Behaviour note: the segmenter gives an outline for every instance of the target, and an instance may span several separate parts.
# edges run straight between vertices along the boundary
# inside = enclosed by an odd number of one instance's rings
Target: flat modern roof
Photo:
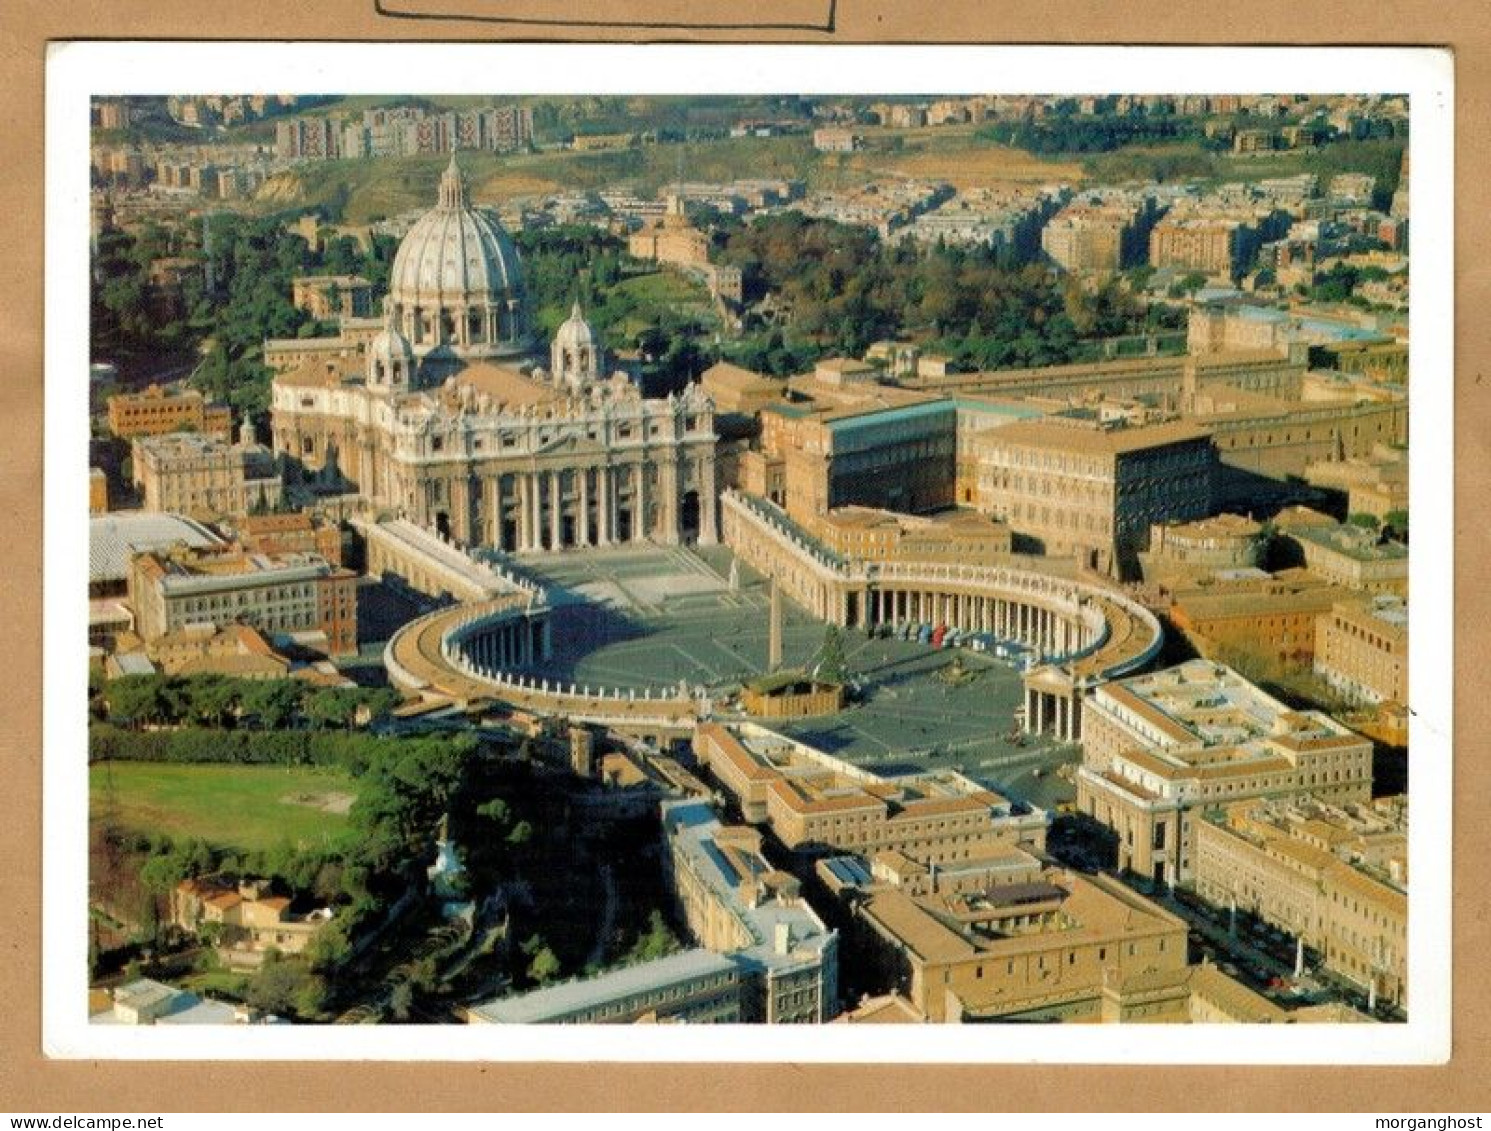
[[[473,1007],[470,1012],[489,1022],[518,1024],[562,1021],[569,1017],[604,1004],[716,974],[736,972],[737,964],[727,957],[703,948],[694,948],[661,959],[613,970],[591,978],[567,982]]]
[[[89,549],[89,583],[125,580],[128,575],[130,558],[137,553],[166,548],[181,542],[192,548],[204,548],[223,544],[222,539],[200,523],[175,514],[150,512],[113,512],[90,518]]]
[[[1407,546],[1394,542],[1377,542],[1375,534],[1356,527],[1338,525],[1334,527],[1316,527],[1300,529],[1291,532],[1291,537],[1364,561],[1406,560],[1408,556]]]
[[[847,886],[866,887],[872,882],[872,876],[859,859],[851,856],[830,857],[824,861],[824,866],[837,881]]]
[[[987,430],[980,438],[983,443],[1111,455],[1206,439],[1211,435],[1211,431],[1190,422],[1179,421],[1147,426],[1105,429],[1086,428],[1042,420],[1014,423]]]

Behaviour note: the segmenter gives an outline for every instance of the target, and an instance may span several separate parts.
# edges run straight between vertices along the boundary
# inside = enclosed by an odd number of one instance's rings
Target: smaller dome
[[[605,359],[604,352],[594,328],[585,320],[578,300],[573,306],[570,318],[558,328],[551,349],[551,368],[553,384],[574,392],[582,390],[600,379],[604,373]]]
[[[369,347],[370,355],[388,359],[413,359],[414,355],[412,347],[407,338],[396,329],[385,329],[371,340]]]
[[[411,345],[405,336],[395,329],[385,328],[369,344],[367,355],[367,383],[370,388],[386,391],[407,389],[413,384],[415,369],[415,356]]]
[[[580,303],[576,301],[573,305],[570,317],[557,329],[554,342],[564,348],[578,348],[584,346],[594,348],[597,343],[597,336],[592,326],[585,320]]]

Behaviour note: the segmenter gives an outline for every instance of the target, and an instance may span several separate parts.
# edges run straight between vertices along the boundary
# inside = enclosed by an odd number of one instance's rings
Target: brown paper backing
[[[1478,694],[1476,673],[1491,670],[1486,588],[1478,584],[1486,551],[1487,389],[1490,272],[1483,257],[1491,237],[1487,158],[1491,143],[1491,19],[1482,0],[1301,4],[1294,0],[1256,0],[1244,6],[1089,0],[830,0],[688,5],[677,0],[603,0],[593,6],[559,0],[349,0],[317,5],[278,0],[233,5],[182,1],[10,0],[0,25],[0,171],[0,312],[0,420],[5,421],[0,515],[5,531],[0,587],[8,660],[0,689],[4,902],[0,948],[0,1107],[10,1112],[715,1110],[914,1111],[1173,1110],[1443,1112],[1491,1110],[1486,859],[1490,824],[1477,809],[1487,787],[1487,696]],[[42,529],[43,61],[47,41],[71,39],[198,39],[209,26],[211,38],[323,40],[545,40],[1217,44],[1450,46],[1456,60],[1456,664],[1456,700],[1453,1055],[1448,1066],[1429,1068],[1130,1067],[723,1064],[677,1065],[334,1063],[117,1063],[47,1060],[40,1051]]]

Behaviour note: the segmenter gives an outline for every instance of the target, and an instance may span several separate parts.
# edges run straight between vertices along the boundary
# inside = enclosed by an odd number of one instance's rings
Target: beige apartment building
[[[814,130],[812,137],[814,147],[818,152],[835,153],[851,153],[862,147],[863,141],[862,135],[848,128],[838,127],[825,127]]]
[[[1078,555],[1092,568],[1126,577],[1137,575],[1137,553],[1146,547],[1151,526],[1158,522],[1198,520],[1211,512],[1217,454],[1206,431],[1184,421],[1137,427],[1102,427],[1083,421],[1051,420],[1007,424],[974,435],[978,466],[978,508],[1010,526],[1016,534],[1035,541],[1046,555]]]
[[[801,894],[799,882],[793,875],[773,868],[761,851],[761,834],[755,829],[721,824],[706,803],[692,800],[664,803],[662,816],[669,847],[670,878],[693,938],[706,949],[730,955],[745,974],[744,1021],[813,1024],[831,1020],[838,1012],[838,933],[828,929]]]
[[[988,563],[1011,553],[1013,534],[1007,525],[975,511],[959,510],[923,517],[864,507],[851,506],[834,509],[805,524],[811,533],[841,556],[859,561],[911,561],[956,564]]]
[[[1314,670],[1337,691],[1355,702],[1373,704],[1388,702],[1406,704],[1408,700],[1408,603],[1392,596],[1379,596],[1370,605],[1361,602],[1339,603],[1318,617]]]
[[[1053,869],[1027,854],[1011,848],[995,856],[944,867],[928,867],[894,852],[879,854],[869,877],[847,857],[820,861],[817,871],[833,891],[854,887],[868,923],[895,957],[887,974],[894,978],[897,991],[862,1003],[838,1019],[849,1023],[1006,1020],[1114,1023],[1289,1024],[1371,1020],[1342,1006],[1326,1005],[1288,1011],[1209,964],[1189,966],[1169,913],[1106,877],[1087,878]]]
[[[279,679],[289,675],[290,662],[275,651],[257,630],[242,624],[231,624],[219,629],[210,624],[193,624],[157,637],[147,646],[147,656],[164,672],[171,675],[188,675],[211,672],[243,679]]]
[[[247,550],[272,556],[290,553],[315,553],[335,565],[340,565],[342,557],[342,533],[338,524],[301,512],[275,514],[247,515],[221,527],[224,533]]]
[[[1302,939],[1327,969],[1394,1003],[1407,1005],[1407,849],[1406,802],[1400,797],[1375,804],[1327,805],[1308,799],[1294,804],[1249,800],[1211,811],[1196,825],[1196,893],[1218,906],[1234,906]]]
[[[1145,976],[1182,980],[1188,967],[1186,922],[1108,877],[1037,868],[1033,879],[973,891],[916,897],[895,889],[872,890],[862,909],[863,920],[896,953],[903,990],[914,1009],[933,1022],[1000,1020],[1095,1021],[1102,1019],[1105,978]]]
[[[791,402],[768,405],[761,412],[760,460],[742,460],[743,487],[781,504],[795,520],[804,523],[832,509],[856,505],[913,514],[951,507],[955,497],[957,409],[950,399],[885,387],[830,365],[821,365],[813,375],[790,381]],[[770,489],[780,482],[780,500]]]
[[[272,556],[248,553],[237,547],[205,549],[181,549],[135,555],[130,565],[129,592],[139,635],[147,643],[196,623],[222,627],[236,622],[248,624],[267,634],[322,634],[328,655],[346,655],[356,651],[357,575],[310,554]]]
[[[109,509],[109,497],[107,476],[103,470],[93,466],[89,472],[89,514],[98,514],[107,513]]]
[[[670,195],[662,222],[652,222],[630,236],[628,242],[628,251],[635,258],[686,267],[702,267],[708,264],[710,240],[706,233],[694,227],[687,217],[683,198]]]
[[[342,333],[332,337],[318,337],[265,340],[263,360],[266,366],[277,374],[294,372],[309,364],[315,366],[322,372],[360,365],[365,358],[368,342],[360,337],[349,336],[346,330],[347,321],[342,320]]]
[[[368,318],[375,315],[372,283],[363,277],[354,275],[326,276],[300,276],[292,281],[292,303],[296,308],[304,310],[317,320],[327,321],[341,317]]]
[[[1371,800],[1372,743],[1320,712],[1291,710],[1223,666],[1199,659],[1169,669],[1106,684],[1091,692],[1083,713],[1083,760],[1077,774],[1078,809],[1112,831],[1116,838],[1118,867],[1164,885],[1192,885],[1195,876],[1197,827],[1206,808],[1253,798],[1293,799],[1309,795],[1339,805]]]
[[[700,761],[736,799],[747,822],[768,825],[786,847],[807,849],[827,847],[871,856],[882,850],[899,850],[918,859],[938,863],[970,859],[1011,844],[1037,853],[1044,850],[1047,814],[1018,804],[949,771],[886,779],[756,725],[703,723],[696,729],[694,749]]]
[[[1150,233],[1149,264],[1157,268],[1173,268],[1213,275],[1230,276],[1242,269],[1249,257],[1249,237],[1257,234],[1236,219],[1223,217],[1172,216],[1161,220]]]
[[[1041,232],[1042,249],[1051,260],[1067,271],[1073,273],[1118,271],[1143,256],[1142,236],[1153,218],[1155,205],[1152,200],[1127,198],[1101,199],[1081,198],[1068,204],[1049,221]]]
[[[226,441],[231,435],[231,414],[228,405],[210,403],[196,390],[169,390],[157,385],[152,385],[143,392],[136,394],[122,394],[109,397],[107,403],[109,427],[112,434],[123,439],[180,431],[191,431],[216,435]]]
[[[766,376],[721,360],[701,374],[701,385],[713,402],[717,413],[753,416],[768,405],[781,400],[787,389],[785,380]]]
[[[1324,581],[1302,570],[1291,570],[1272,576],[1254,570],[1240,576],[1201,578],[1175,583],[1167,613],[1171,621],[1201,656],[1223,662],[1230,656],[1248,656],[1264,663],[1285,666],[1308,665],[1314,659],[1318,636],[1317,621],[1337,603],[1352,599],[1351,591]]]
[[[1292,532],[1292,536],[1302,549],[1306,569],[1320,578],[1348,589],[1408,597],[1408,548],[1401,543],[1380,541],[1376,531],[1345,525],[1330,528],[1313,528]]]
[[[174,432],[137,438],[132,445],[133,476],[143,495],[144,510],[179,513],[194,517],[240,516],[277,507],[282,498],[282,483],[274,455],[247,435],[237,444],[230,444],[218,436],[196,432]]]
[[[1208,391],[1198,389],[1194,394],[1183,390],[1180,403],[1197,424],[1211,432],[1222,463],[1276,478],[1303,474],[1311,464],[1343,455],[1349,457],[1370,453],[1378,445],[1407,443],[1409,406],[1405,396],[1373,401],[1348,395],[1326,400],[1305,400],[1227,389]]]

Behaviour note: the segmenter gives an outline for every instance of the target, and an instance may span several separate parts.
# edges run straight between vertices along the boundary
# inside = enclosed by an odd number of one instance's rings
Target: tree
[[[524,845],[533,838],[533,828],[527,820],[519,820],[508,833],[506,840],[508,844],[515,847]]]
[[[324,1007],[327,991],[325,980],[313,974],[298,960],[282,958],[277,951],[271,950],[266,955],[264,963],[246,987],[245,1000],[256,1009],[277,1014],[287,1014],[310,1018],[318,1016]]]
[[[1378,530],[1381,524],[1377,516],[1368,513],[1360,512],[1349,515],[1348,524],[1367,530]]]
[[[561,965],[559,959],[549,947],[544,946],[535,953],[528,968],[528,975],[531,980],[540,985],[544,985],[558,977],[561,971]]]
[[[510,819],[510,806],[503,798],[493,798],[478,806],[475,811],[477,815],[492,821],[500,827],[505,827]]]
[[[118,678],[108,685],[104,693],[110,717],[119,722],[136,727],[163,721],[167,717],[168,709],[163,693],[164,682],[160,677],[152,675],[131,675]]]
[[[303,710],[306,717],[317,726],[345,728],[350,725],[360,702],[356,693],[340,688],[327,688],[312,692],[303,701]]]
[[[680,944],[668,926],[660,910],[654,909],[649,915],[647,931],[639,937],[627,955],[627,962],[646,962],[668,955],[678,950]]]
[[[1405,509],[1390,510],[1384,517],[1383,524],[1384,531],[1395,540],[1404,543],[1408,543],[1409,521],[1409,512]]]
[[[224,726],[233,718],[241,690],[238,682],[217,674],[208,674],[190,677],[185,683],[190,715],[195,721],[207,725]]]
[[[407,1021],[413,1004],[414,995],[411,985],[406,981],[396,985],[390,993],[389,1002],[389,1007],[395,1019],[399,1021]]]
[[[841,629],[836,625],[831,623],[826,627],[823,643],[820,649],[820,657],[816,672],[817,676],[827,682],[834,683],[843,683],[846,676],[846,664]]]
[[[144,862],[140,869],[140,879],[142,884],[151,891],[158,894],[168,894],[181,882],[190,875],[190,861],[186,855],[173,852],[169,855],[155,856]]]
[[[244,688],[240,700],[240,708],[245,715],[254,717],[260,726],[270,730],[284,727],[294,716],[298,710],[302,699],[304,685],[295,680],[270,680],[266,681],[254,681]]]

